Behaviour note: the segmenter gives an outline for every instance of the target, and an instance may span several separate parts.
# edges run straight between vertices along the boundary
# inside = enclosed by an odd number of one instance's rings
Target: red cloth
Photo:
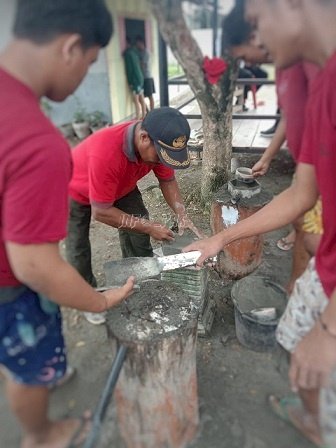
[[[0,224],[0,286],[13,286],[19,284],[10,267],[6,253],[4,242],[9,241],[21,244],[36,244],[50,242],[57,242],[66,236],[66,228],[68,216],[68,185],[71,175],[71,160],[69,147],[59,132],[49,121],[41,111],[38,100],[30,89],[4,71],[0,69]]]
[[[228,66],[227,62],[224,59],[215,57],[215,58],[210,59],[207,57],[205,57],[203,63],[203,70],[204,70],[207,81],[211,84],[217,84],[217,83],[226,70]]]
[[[127,137],[127,131],[135,122],[126,122],[97,132],[78,145],[72,152],[74,169],[69,191],[70,197],[82,204],[88,205],[91,203],[111,206],[117,200],[123,197],[135,188],[138,181],[152,170],[159,180],[173,180],[175,171],[161,164],[154,167],[137,159],[134,150],[133,144],[129,144]]]
[[[278,100],[279,106],[286,119],[286,136],[289,149],[295,161],[297,161],[300,153],[304,130],[305,116],[305,111],[308,99],[309,88],[312,82],[320,70],[318,66],[310,63],[299,63],[287,69],[281,70],[277,70],[276,75],[276,81]]]
[[[322,199],[323,224],[324,232],[316,257],[316,265],[318,273],[326,294],[330,296],[336,287],[336,184],[335,180],[336,166],[336,72],[336,54],[329,60],[325,68],[316,78],[311,87],[311,92],[307,108],[306,124],[302,148],[299,160],[300,163],[314,164],[318,186]]]

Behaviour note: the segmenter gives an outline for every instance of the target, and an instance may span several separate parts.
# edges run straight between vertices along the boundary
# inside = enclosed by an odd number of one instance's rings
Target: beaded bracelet
[[[321,316],[320,315],[319,320],[323,330],[331,336],[331,337],[336,338],[336,334],[330,331],[330,330],[325,322],[323,321]]]

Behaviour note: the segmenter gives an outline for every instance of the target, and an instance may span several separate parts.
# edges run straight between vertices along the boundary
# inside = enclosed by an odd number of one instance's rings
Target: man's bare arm
[[[134,284],[134,279],[129,279],[127,283],[121,288],[106,291],[103,295],[95,291],[78,273],[72,266],[62,259],[59,252],[59,248],[57,243],[36,244],[24,245],[11,242],[6,242],[6,248],[9,260],[15,276],[21,282],[29,287],[33,290],[44,295],[60,305],[73,308],[80,310],[94,312],[101,312],[117,304],[127,297],[132,291]]]

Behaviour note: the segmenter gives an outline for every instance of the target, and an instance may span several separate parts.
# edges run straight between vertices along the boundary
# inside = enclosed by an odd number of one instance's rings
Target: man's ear
[[[143,129],[141,129],[140,134],[140,138],[143,143],[148,143],[151,141],[151,137],[150,139],[148,132]]]
[[[64,60],[66,64],[71,64],[73,58],[77,55],[80,50],[81,54],[83,52],[82,43],[82,39],[80,35],[81,34],[72,34],[70,35],[66,35],[62,43],[62,55]]]

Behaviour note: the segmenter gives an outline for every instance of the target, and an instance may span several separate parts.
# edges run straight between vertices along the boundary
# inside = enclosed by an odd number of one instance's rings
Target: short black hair
[[[40,44],[48,43],[61,34],[70,33],[78,33],[82,39],[82,45],[85,49],[96,45],[104,48],[108,43],[113,33],[113,26],[112,17],[106,5],[104,0],[18,0],[16,14],[13,31],[15,37],[31,40],[35,43]]]
[[[236,4],[229,14],[223,19],[222,28],[222,43],[223,49],[230,47],[244,44],[248,42],[250,38],[252,33],[252,29],[249,23],[245,19],[245,0],[236,0]]]

